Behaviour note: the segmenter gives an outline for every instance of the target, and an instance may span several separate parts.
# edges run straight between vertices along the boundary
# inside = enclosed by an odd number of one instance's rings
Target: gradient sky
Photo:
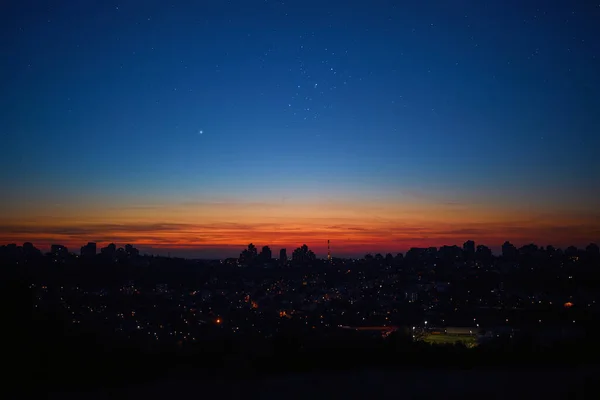
[[[406,251],[411,246],[460,244],[469,238],[497,249],[502,242],[584,246],[600,239],[600,3],[588,1],[356,1],[352,0],[254,1],[46,1],[20,0],[0,4],[1,59],[0,68],[0,243],[31,241],[41,249],[58,242],[76,249],[87,241],[133,243],[145,251],[203,257],[237,255],[248,242],[291,250],[304,243],[323,256],[330,238],[334,256]]]

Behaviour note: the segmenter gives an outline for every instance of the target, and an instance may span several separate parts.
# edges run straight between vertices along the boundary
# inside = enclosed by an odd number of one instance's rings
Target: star
[[[203,130],[199,130],[198,134],[201,135],[203,134]]]

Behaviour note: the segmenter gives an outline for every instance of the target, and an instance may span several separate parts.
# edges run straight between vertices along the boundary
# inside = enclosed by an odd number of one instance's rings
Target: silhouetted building
[[[406,259],[412,261],[416,260],[420,258],[425,254],[426,250],[427,249],[413,247],[408,250],[405,256]]]
[[[474,257],[476,248],[475,247],[475,242],[471,240],[467,240],[463,245],[463,251],[466,257],[466,258],[471,259]]]
[[[577,247],[573,246],[569,246],[565,251],[565,255],[569,257],[574,257],[578,255],[578,251]]]
[[[283,249],[280,249],[279,258],[280,263],[282,264],[286,264],[288,260],[287,253],[286,249],[285,248],[281,248]]]
[[[260,260],[263,262],[270,262],[272,259],[272,252],[269,246],[263,246],[263,247],[259,256]]]
[[[54,244],[52,245],[51,246],[51,254],[56,258],[65,258],[68,254],[68,248],[62,245]]]
[[[531,256],[535,255],[538,251],[538,246],[532,243],[522,246],[518,251],[520,255],[525,256]]]
[[[239,262],[240,264],[249,265],[253,263],[256,259],[258,255],[257,253],[257,249],[251,242],[246,249],[242,251],[239,258]]]
[[[22,248],[21,248],[14,243],[9,244],[5,245],[7,246],[3,246],[4,250],[6,256],[11,259],[15,259],[19,257],[20,254],[19,254],[22,250]]]
[[[110,243],[109,245],[101,249],[101,253],[102,255],[108,257],[113,258],[117,255],[116,254],[117,249],[115,244],[114,243]]]
[[[81,257],[93,257],[95,256],[97,251],[97,247],[96,243],[92,242],[88,242],[87,244],[81,247],[80,252]]]
[[[502,256],[505,258],[509,259],[513,259],[517,257],[518,252],[516,247],[508,241],[505,241],[503,245],[502,246]]]
[[[479,259],[488,259],[492,257],[492,254],[491,249],[484,245],[478,245],[476,249],[476,257]]]
[[[33,244],[30,242],[25,242],[22,247],[23,253],[26,259],[30,259],[34,257],[41,256],[41,252],[39,249],[35,248]]]
[[[426,253],[427,257],[431,258],[435,258],[437,255],[438,251],[436,247],[429,247],[428,249],[427,247]]]
[[[292,255],[292,261],[296,263],[303,264],[312,262],[316,260],[315,253],[309,250],[307,245],[303,243],[303,245],[295,250]]]
[[[600,249],[598,245],[594,243],[590,243],[586,248],[586,253],[588,253],[588,255],[595,256],[597,256],[596,257],[600,255]]]
[[[463,251],[459,246],[454,245],[454,246],[441,246],[438,252],[439,257],[444,259],[451,260],[455,260],[458,258],[460,258]]]

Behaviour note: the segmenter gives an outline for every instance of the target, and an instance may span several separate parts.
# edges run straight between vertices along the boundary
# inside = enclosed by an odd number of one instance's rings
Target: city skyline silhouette
[[[410,254],[419,255],[425,254],[447,256],[447,253],[458,254],[462,257],[472,253],[471,256],[496,257],[500,258],[515,257],[519,254],[541,252],[547,255],[558,254],[556,255],[586,253],[596,255],[598,251],[598,244],[592,242],[582,247],[570,245],[563,248],[552,245],[539,245],[532,242],[518,246],[507,240],[496,250],[484,244],[469,239],[462,244],[447,244],[442,246],[412,247],[403,251],[387,251],[383,252],[371,251],[357,255],[331,254],[330,241],[327,242],[326,254],[315,253],[313,248],[305,243],[296,247],[271,248],[268,244],[258,244],[251,243],[246,246],[237,246],[237,254],[232,245],[229,254],[205,259],[237,259],[243,264],[245,259],[254,261],[261,259],[266,262],[274,261],[285,257],[286,261],[295,257],[296,251],[310,252],[313,260],[378,258],[384,259],[390,257],[401,258]],[[152,252],[129,243],[121,245],[108,241],[105,246],[97,242],[90,242],[82,245],[79,249],[55,242],[47,248],[38,248],[33,242],[27,241],[21,245],[16,243],[0,245],[4,248],[23,249],[34,249],[42,254],[53,254],[57,252],[80,256],[93,256],[102,255],[106,252],[115,256],[119,252],[123,252],[128,255],[161,256],[197,259],[203,258],[168,252]]]

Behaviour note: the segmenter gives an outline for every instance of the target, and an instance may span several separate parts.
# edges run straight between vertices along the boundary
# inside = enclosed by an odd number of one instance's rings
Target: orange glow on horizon
[[[320,256],[327,253],[327,239],[331,240],[332,255],[405,251],[409,248],[460,244],[469,239],[496,248],[506,240],[518,245],[534,242],[541,245],[552,244],[558,246],[585,244],[599,240],[599,216],[574,213],[535,211],[510,207],[451,204],[437,204],[428,202],[402,201],[343,202],[328,201],[320,203],[314,202],[276,204],[272,203],[229,203],[209,202],[144,205],[94,205],[39,209],[34,212],[16,207],[0,212],[0,243],[22,243],[28,240],[43,249],[54,243],[63,244],[75,252],[88,241],[96,242],[100,247],[112,242],[121,245],[131,243],[141,248],[174,250],[215,249],[229,253],[241,251],[249,242],[259,246],[267,245],[274,249],[285,247],[289,253],[295,248],[305,243]]]

